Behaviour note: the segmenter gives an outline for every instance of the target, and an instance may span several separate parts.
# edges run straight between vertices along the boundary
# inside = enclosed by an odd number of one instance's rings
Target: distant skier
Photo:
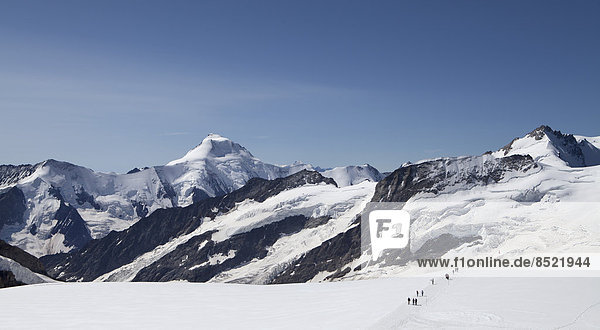
[[[421,291],[421,295],[423,298],[424,294],[424,292],[422,289]]]
[[[449,277],[450,279],[449,275],[450,274],[445,274],[445,278],[449,281]]]
[[[434,279],[432,277],[431,282],[433,286],[434,284]]]
[[[417,289],[416,294],[417,298],[419,295],[419,291]]]
[[[418,300],[419,299],[415,298],[415,305],[418,305]]]
[[[411,303],[411,299],[412,298],[408,297],[408,305],[412,304]]]

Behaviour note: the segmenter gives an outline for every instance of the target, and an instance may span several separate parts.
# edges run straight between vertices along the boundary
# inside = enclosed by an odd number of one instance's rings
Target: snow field
[[[428,278],[397,278],[327,283],[314,283],[264,286],[260,285],[173,282],[163,283],[93,283],[41,284],[0,290],[0,300],[9,302],[0,311],[3,328],[15,329],[136,328],[160,329],[164,328],[257,329],[351,329],[438,328],[563,328],[591,329],[600,326],[600,278],[482,278],[457,276],[448,283],[439,276],[435,285],[431,286]],[[407,306],[407,297],[415,297],[415,291],[424,289],[425,297],[419,297],[419,306]],[[55,304],[58,298],[62,304]]]

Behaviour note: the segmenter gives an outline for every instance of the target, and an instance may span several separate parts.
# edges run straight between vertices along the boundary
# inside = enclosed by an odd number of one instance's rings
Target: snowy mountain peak
[[[333,178],[340,187],[343,187],[358,184],[364,181],[376,182],[380,180],[384,177],[377,169],[373,167],[368,164],[357,166],[351,166],[337,167],[332,169],[326,170],[321,172],[323,176]]]
[[[275,179],[285,177],[306,169],[315,170],[310,164],[296,162],[292,165],[278,165],[266,163],[255,157],[241,145],[219,134],[209,134],[200,144],[188,152],[181,158],[162,166],[138,168],[124,174],[95,172],[91,169],[62,161],[50,159],[34,165],[0,165],[0,238],[20,247],[37,256],[69,251],[74,248],[80,248],[89,240],[103,237],[112,230],[122,230],[156,210],[178,206],[184,207],[208,197],[221,196],[242,187],[252,178]],[[369,166],[351,166],[344,168],[338,168],[323,174],[334,178],[342,186],[357,184],[365,180],[378,181],[382,176],[377,170]]]
[[[211,133],[197,146],[188,152],[187,152],[185,156],[179,159],[172,161],[167,164],[168,166],[183,163],[201,161],[210,158],[219,158],[231,156],[241,156],[245,158],[255,158],[252,154],[242,146],[225,137],[217,134]]]
[[[520,138],[516,138],[510,143],[493,154],[497,157],[502,157],[519,154],[532,156],[536,161],[554,166],[582,167],[600,165],[600,150],[584,137],[575,138],[572,134],[564,134],[560,131],[554,130],[546,125],[542,125],[526,135]]]
[[[528,134],[527,136],[531,137],[537,140],[541,140],[545,135],[549,134],[553,134],[554,132],[549,126],[545,125],[541,125],[541,126],[537,128]],[[560,131],[557,132],[560,134]]]

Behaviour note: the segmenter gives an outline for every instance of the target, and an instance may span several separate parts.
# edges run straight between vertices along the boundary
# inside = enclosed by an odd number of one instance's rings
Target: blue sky
[[[0,14],[0,163],[33,163],[49,158],[65,160],[98,170],[124,172],[136,166],[157,165],[178,158],[212,132],[232,138],[264,161],[282,164],[300,160],[324,167],[369,163],[383,171],[392,170],[407,161],[443,156],[478,154],[498,148],[544,123],[568,133],[600,136],[600,1],[234,1],[3,1]]]

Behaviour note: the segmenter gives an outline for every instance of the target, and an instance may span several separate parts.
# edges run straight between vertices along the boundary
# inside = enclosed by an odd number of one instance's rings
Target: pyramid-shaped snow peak
[[[171,161],[166,165],[173,165],[183,163],[195,162],[209,159],[229,157],[255,158],[252,154],[242,146],[225,137],[211,133],[196,147],[186,153],[186,155],[179,159]]]
[[[198,146],[188,152],[182,158],[172,161],[165,166],[159,166],[155,168],[162,180],[168,183],[169,189],[173,191],[174,204],[180,206],[188,205],[202,197],[223,195],[241,187],[250,179],[257,177],[269,180],[287,176],[303,169],[312,169],[311,165],[282,166],[266,163],[255,157],[242,146],[225,137],[215,134],[209,134]]]

